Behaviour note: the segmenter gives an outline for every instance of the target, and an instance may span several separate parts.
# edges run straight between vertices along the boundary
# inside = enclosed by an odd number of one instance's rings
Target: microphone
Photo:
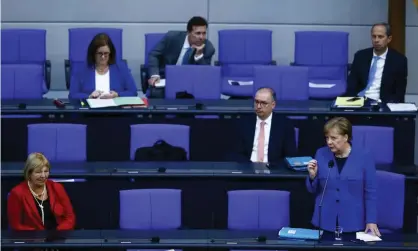
[[[324,188],[322,192],[321,199],[319,205],[319,221],[318,238],[319,236],[318,241],[322,240],[321,239],[321,225],[322,207],[324,195],[327,187],[327,185],[330,174],[331,169],[334,167],[334,161],[332,160],[331,159],[328,163],[328,168],[329,168],[327,176],[325,183]]]

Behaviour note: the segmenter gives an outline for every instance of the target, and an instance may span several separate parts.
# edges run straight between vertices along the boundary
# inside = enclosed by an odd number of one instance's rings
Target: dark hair
[[[391,27],[388,23],[382,22],[381,23],[377,23],[372,26],[371,31],[373,31],[374,27],[377,26],[384,26],[386,30],[386,34],[388,37],[392,35],[391,31]]]
[[[187,31],[192,33],[194,25],[195,26],[206,26],[207,28],[208,24],[207,21],[202,17],[198,16],[194,16],[188,21],[187,26]]]
[[[95,56],[99,48],[104,46],[108,46],[110,50],[109,59],[109,65],[115,63],[116,55],[116,51],[113,43],[108,35],[104,33],[98,33],[92,40],[89,45],[87,55],[87,62],[89,66],[92,66],[96,64]]]
[[[272,88],[268,87],[263,87],[259,88],[256,92],[257,93],[260,91],[265,90],[269,92],[270,92],[272,100],[272,101],[276,101],[276,93]]]

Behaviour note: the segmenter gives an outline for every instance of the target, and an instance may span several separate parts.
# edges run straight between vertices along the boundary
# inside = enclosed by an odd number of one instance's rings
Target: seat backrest
[[[1,58],[2,64],[44,64],[46,60],[46,29],[1,29]]]
[[[167,33],[146,33],[145,36],[145,45],[144,64],[147,65],[148,63],[148,55],[161,40],[166,34]]]
[[[43,93],[43,82],[44,84],[43,66],[38,64],[1,64],[1,99],[42,99]]]
[[[254,82],[253,86],[255,94],[258,89],[262,87],[267,87],[272,88],[276,92],[277,100],[309,100],[309,86],[308,69],[307,67],[293,66],[254,66]]]
[[[269,64],[272,60],[272,30],[254,29],[248,30],[242,29],[240,30],[222,30],[218,31],[219,41],[219,61],[223,64]]]
[[[394,150],[394,128],[390,127],[374,126],[353,126],[353,146],[359,145],[364,148],[368,150],[373,154],[374,158],[376,164],[390,164],[393,162]]]
[[[190,134],[190,127],[185,125],[167,124],[137,124],[135,125],[131,125],[131,134],[130,145],[131,143],[130,154],[131,160],[134,160],[135,154],[136,149],[143,147],[148,147],[153,146],[156,141],[161,140],[165,140],[169,145],[181,147],[187,152],[189,158]]]
[[[51,161],[58,161],[62,162],[71,161],[86,161],[86,125],[80,124],[66,124],[51,123],[47,124],[28,124],[28,154],[34,152],[41,152]]]
[[[228,229],[244,229],[253,230],[257,229],[272,230],[277,230],[290,225],[290,212],[289,214],[290,193],[286,191],[270,190],[238,190],[234,191],[228,191]]]
[[[137,189],[133,190],[120,190],[120,229],[140,229],[144,230],[159,229],[176,229],[181,227],[181,190],[173,189]]]
[[[87,62],[87,54],[88,48],[92,40],[97,34],[101,33],[105,33],[109,36],[113,43],[116,51],[116,60],[121,61],[123,57],[123,49],[122,44],[123,38],[122,40],[123,29],[115,28],[69,28],[69,60],[72,62]]]
[[[347,76],[347,66],[309,66],[309,78],[311,81],[318,80],[342,80],[344,85],[346,84]]]
[[[176,93],[186,91],[191,94],[197,99],[220,99],[221,95],[221,71],[220,67],[203,65],[181,65],[183,66],[168,65],[166,68],[166,80],[165,97],[168,99],[176,99]]]
[[[376,170],[377,180],[377,223],[380,229],[381,228],[392,230],[401,230],[403,227],[404,216],[405,198],[405,175],[384,171]]]
[[[348,45],[349,33],[337,31],[295,31],[295,47],[294,56],[296,65],[315,66],[346,66],[348,63]]]

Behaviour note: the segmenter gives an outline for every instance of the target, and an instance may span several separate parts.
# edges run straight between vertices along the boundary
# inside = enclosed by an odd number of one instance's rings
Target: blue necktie
[[[182,65],[186,65],[189,64],[189,60],[192,53],[193,49],[192,47],[189,47],[184,55],[183,59],[182,60]]]
[[[381,58],[378,56],[374,56],[373,58],[373,62],[369,72],[368,81],[368,83],[365,89],[358,93],[358,96],[362,97],[364,96],[366,91],[370,88],[374,80],[376,71],[377,69],[377,61]]]

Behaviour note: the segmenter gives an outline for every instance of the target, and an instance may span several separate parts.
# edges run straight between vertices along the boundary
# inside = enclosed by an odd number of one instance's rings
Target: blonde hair
[[[348,137],[348,141],[351,141],[352,139],[352,125],[348,119],[344,117],[335,117],[328,121],[324,126],[324,134],[327,135],[331,129],[336,129],[338,133],[339,134],[343,136],[347,135]]]
[[[35,169],[46,167],[50,170],[50,164],[47,158],[41,153],[30,153],[28,157],[25,164],[24,171],[24,178],[27,180],[29,180],[30,175],[32,174]]]

